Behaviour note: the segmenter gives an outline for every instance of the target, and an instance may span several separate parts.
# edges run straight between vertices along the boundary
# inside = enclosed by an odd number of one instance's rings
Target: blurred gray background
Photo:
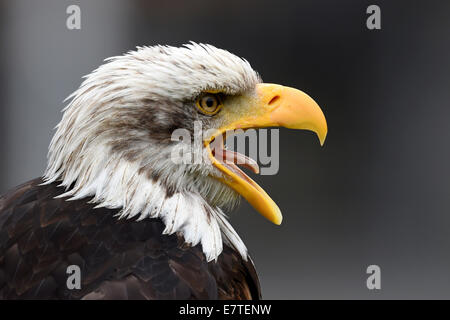
[[[311,133],[285,130],[280,131],[280,170],[277,176],[260,176],[254,177],[279,205],[284,215],[283,224],[278,227],[265,220],[245,202],[231,216],[232,223],[248,246],[260,275],[264,298],[270,299],[371,299],[450,298],[450,78],[450,1],[334,1],[330,0],[286,1],[152,1],[0,0],[0,137],[0,193],[41,174],[45,168],[47,147],[61,115],[62,102],[80,83],[80,78],[102,63],[103,58],[124,53],[138,45],[168,44],[178,46],[190,40],[209,43],[245,57],[267,82],[279,83],[299,88],[316,98],[323,109],[329,123],[329,133],[325,146],[321,148]],[[382,31],[369,31],[366,27],[366,7],[371,4],[380,5],[382,14]],[[381,290],[369,291],[366,287],[366,267],[372,264],[381,266]],[[73,3],[81,7],[81,30],[68,30],[66,8]]]

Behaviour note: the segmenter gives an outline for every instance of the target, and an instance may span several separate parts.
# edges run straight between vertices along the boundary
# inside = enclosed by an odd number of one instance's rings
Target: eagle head
[[[111,58],[85,78],[79,89],[67,98],[69,102],[49,147],[48,165],[43,178],[47,184],[58,180],[67,191],[59,196],[80,199],[89,197],[97,206],[118,209],[119,218],[161,218],[165,225],[164,234],[180,233],[190,245],[200,244],[208,261],[216,259],[222,251],[224,241],[233,246],[246,260],[247,254],[246,247],[227,220],[222,209],[233,207],[241,195],[260,213],[274,223],[280,224],[282,219],[280,210],[267,193],[235,165],[239,159],[254,171],[259,171],[256,162],[238,153],[226,150],[223,146],[223,139],[231,130],[279,126],[316,131],[322,145],[327,132],[325,117],[315,101],[299,90],[273,84],[265,84],[247,61],[214,46],[192,43],[181,47],[159,46],[141,47],[124,55]],[[173,138],[177,130],[190,134],[189,140]],[[198,159],[202,161],[178,161],[176,155],[181,155],[183,160]]]

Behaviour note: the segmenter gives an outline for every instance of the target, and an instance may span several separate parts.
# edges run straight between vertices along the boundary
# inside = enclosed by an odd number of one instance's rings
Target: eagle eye
[[[218,94],[208,93],[202,95],[197,99],[196,104],[197,108],[203,113],[207,115],[213,115],[217,113],[221,108],[223,104],[221,99]]]

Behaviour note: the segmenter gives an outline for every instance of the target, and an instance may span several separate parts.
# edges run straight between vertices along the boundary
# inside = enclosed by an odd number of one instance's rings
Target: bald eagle
[[[67,98],[68,103],[49,147],[47,167],[43,176],[12,189],[0,198],[0,299],[260,299],[261,295],[257,274],[243,242],[227,220],[223,210],[233,207],[241,195],[260,213],[275,224],[281,224],[281,211],[267,193],[240,169],[234,161],[224,161],[223,154],[232,154],[235,159],[243,159],[244,155],[228,150],[221,144],[214,149],[211,145],[230,130],[280,126],[289,128],[310,130],[316,133],[322,145],[327,133],[327,124],[322,111],[313,99],[299,90],[275,84],[265,84],[247,61],[215,46],[192,43],[180,47],[162,46],[140,47],[124,55],[111,58],[85,78],[79,89]],[[194,163],[173,161],[172,156],[182,143],[171,138],[173,131],[181,127],[193,133],[196,121],[208,132],[197,151],[204,161]],[[69,266],[79,266],[81,286],[72,289],[67,283]],[[258,167],[254,160],[248,165],[257,173]]]

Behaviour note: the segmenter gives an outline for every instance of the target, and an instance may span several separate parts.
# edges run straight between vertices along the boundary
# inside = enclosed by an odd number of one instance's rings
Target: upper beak
[[[294,129],[301,129],[314,131],[317,135],[322,146],[324,142],[327,134],[327,125],[325,117],[322,111],[316,102],[310,97],[302,91],[292,88],[274,84],[257,84],[255,96],[247,99],[244,103],[249,104],[246,114],[219,129],[216,133],[204,143],[209,148],[209,143],[216,137],[230,130],[241,129],[271,127],[284,127]],[[260,186],[246,175],[238,174],[223,163],[217,160],[209,149],[209,157],[215,167],[217,167],[226,177],[223,181],[241,195],[259,212],[265,217],[277,225],[281,224],[282,220],[281,211],[275,203]]]
[[[257,87],[257,92],[260,98],[260,107],[264,110],[264,114],[256,119],[255,125],[259,127],[270,127],[275,126],[293,129],[301,129],[314,131],[317,135],[322,146],[324,142],[327,134],[327,125],[325,117],[321,109],[315,101],[310,96],[303,92],[293,88],[272,84],[259,84]]]

